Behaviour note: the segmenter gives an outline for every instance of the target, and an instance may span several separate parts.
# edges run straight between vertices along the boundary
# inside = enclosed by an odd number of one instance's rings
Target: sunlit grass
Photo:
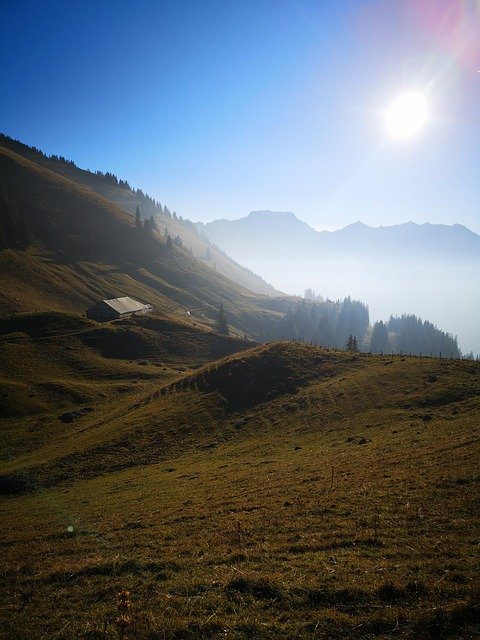
[[[458,638],[471,637],[480,628],[477,601],[479,510],[478,438],[479,434],[478,366],[474,363],[408,358],[335,356],[334,369],[325,378],[304,366],[320,349],[284,345],[294,380],[301,372],[309,374],[295,392],[285,391],[245,408],[229,409],[215,389],[173,388],[165,395],[154,395],[122,418],[131,448],[114,449],[115,430],[110,432],[111,450],[128,462],[122,471],[110,474],[92,448],[103,474],[86,480],[81,475],[92,472],[86,456],[64,468],[62,485],[24,496],[5,498],[0,502],[5,563],[3,575],[7,597],[3,614],[13,637],[54,635],[91,638],[116,637],[116,593],[128,589],[131,600],[129,637],[136,638],[332,638]],[[249,358],[273,357],[276,345],[225,360],[217,370],[235,371],[237,361],[255,367]],[[168,441],[167,425],[182,442]],[[88,438],[92,447],[96,437],[93,430]],[[62,463],[51,459],[53,472]]]

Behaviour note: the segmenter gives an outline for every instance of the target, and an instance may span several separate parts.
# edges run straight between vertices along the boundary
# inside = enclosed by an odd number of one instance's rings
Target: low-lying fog
[[[380,320],[388,320],[390,315],[414,314],[433,323],[440,329],[458,337],[458,344],[464,355],[472,351],[476,354],[480,354],[480,268],[475,266],[410,265],[404,262],[386,266],[378,263],[365,264],[358,261],[327,261],[307,260],[297,257],[283,261],[251,257],[247,266],[283,292],[301,295],[309,288],[326,298],[334,300],[348,296],[362,301],[369,305],[371,323]]]

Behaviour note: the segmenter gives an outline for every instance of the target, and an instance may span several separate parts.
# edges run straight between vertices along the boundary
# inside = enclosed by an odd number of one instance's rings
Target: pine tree
[[[142,224],[140,212],[138,205],[137,204],[135,215],[135,227],[138,229],[142,229],[143,225]]]
[[[389,339],[387,325],[382,321],[377,321],[373,326],[370,343],[370,351],[375,354],[381,353],[385,352],[386,354],[389,350]]]
[[[225,312],[222,304],[219,309],[218,316],[216,322],[216,329],[219,334],[225,335],[229,334],[228,324]]]
[[[158,226],[156,224],[154,216],[153,215],[149,217],[151,218],[147,218],[144,220],[143,227],[143,231],[144,231],[146,235],[152,236],[154,230],[158,230]]]
[[[151,236],[153,230],[152,223],[151,219],[144,219],[143,226],[143,230],[145,234],[146,235]]]

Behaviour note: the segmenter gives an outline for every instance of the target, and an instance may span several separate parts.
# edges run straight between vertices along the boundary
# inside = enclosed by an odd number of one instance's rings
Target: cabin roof
[[[130,313],[139,311],[145,309],[146,305],[135,300],[129,297],[122,297],[120,298],[103,300],[103,302],[120,314]]]

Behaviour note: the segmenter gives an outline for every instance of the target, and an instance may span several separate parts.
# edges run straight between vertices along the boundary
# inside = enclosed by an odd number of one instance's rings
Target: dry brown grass
[[[16,312],[53,311],[80,313],[100,299],[127,295],[153,305],[159,312],[176,314],[183,320],[212,327],[221,303],[225,307],[229,320],[239,335],[260,336],[263,331],[270,332],[288,306],[288,300],[277,299],[273,305],[269,298],[251,292],[192,257],[188,251],[176,248],[170,252],[166,250],[164,238],[159,232],[150,237],[134,229],[134,219],[117,204],[99,195],[85,186],[58,174],[0,145],[0,181],[26,218],[32,240],[28,247],[21,250],[15,246],[0,252],[0,315]],[[227,265],[226,272],[240,272],[241,268]]]
[[[480,631],[478,599],[479,480],[479,369],[476,363],[400,358],[334,356],[333,376],[320,376],[311,365],[319,352],[308,347],[271,345],[213,366],[217,370],[232,371],[240,360],[260,371],[249,359],[284,357],[291,363],[288,377],[303,383],[259,399],[246,408],[230,407],[218,388],[175,388],[165,395],[148,394],[148,400],[115,419],[101,437],[124,433],[124,449],[103,449],[107,462],[111,452],[129,462],[122,471],[82,480],[90,454],[68,462],[61,486],[0,501],[3,532],[5,602],[2,612],[7,638],[115,638],[115,594],[122,590],[131,591],[131,638],[423,638],[474,638]],[[93,429],[83,443],[101,469],[103,461],[91,446],[98,434]],[[37,450],[37,463],[48,451]],[[140,456],[143,447],[151,458]]]

